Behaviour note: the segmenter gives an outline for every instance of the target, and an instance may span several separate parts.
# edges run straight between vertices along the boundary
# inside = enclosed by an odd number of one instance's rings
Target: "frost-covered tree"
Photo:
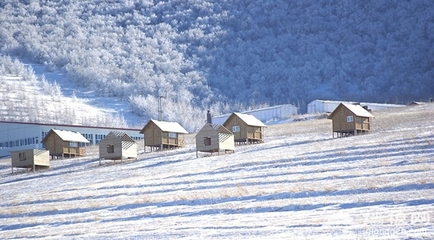
[[[17,60],[13,60],[7,56],[0,56],[0,82],[2,87],[0,89],[0,120],[9,121],[31,122],[65,124],[84,124],[92,126],[121,127],[127,127],[125,120],[119,114],[104,113],[81,102],[74,94],[70,98],[62,95],[62,91],[60,87],[57,83],[51,83],[46,80],[44,76],[40,79],[35,76],[33,71],[30,67],[26,66]]]
[[[66,71],[71,81],[101,94],[131,100],[131,108],[144,116],[156,118],[154,99],[162,94],[167,95],[166,106],[179,106],[171,108],[172,114],[184,119],[183,111],[186,105],[190,105],[191,115],[200,115],[209,108],[232,111],[238,107],[223,108],[223,106],[250,106],[265,103],[270,104],[308,102],[316,98],[326,98],[361,101],[401,102],[428,99],[434,91],[433,73],[434,39],[434,4],[432,0],[404,1],[369,0],[361,2],[321,0],[289,1],[278,0],[253,2],[240,0],[205,1],[201,0],[181,1],[176,0],[160,1],[50,1],[46,2],[5,0],[0,3],[0,52],[11,55],[29,58],[38,63],[46,64],[49,70],[60,68]]]

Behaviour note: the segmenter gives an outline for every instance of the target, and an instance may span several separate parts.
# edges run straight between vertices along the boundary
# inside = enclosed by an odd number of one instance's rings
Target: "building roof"
[[[234,135],[232,132],[222,125],[220,124],[214,124],[206,123],[202,128],[197,134],[195,137],[196,138],[201,136],[201,134],[204,134],[203,131],[207,131],[207,129],[211,128],[216,132],[218,133],[218,138],[220,143],[224,142],[229,138]]]
[[[381,103],[363,102],[345,101],[325,100],[316,99],[309,103],[308,106],[315,105],[319,103],[325,104],[329,104],[337,106],[341,103],[357,105],[366,106],[368,106],[370,110],[371,109],[379,110],[387,108],[404,107],[406,106],[404,105],[399,104]]]
[[[215,130],[220,133],[230,134],[233,135],[233,133],[225,127],[223,125],[219,124],[207,124],[209,125]]]
[[[340,103],[335,109],[329,116],[328,118],[331,119],[337,109],[342,105],[348,109],[350,111],[357,116],[362,117],[375,117],[365,109],[359,105],[350,104],[344,103]]]
[[[31,151],[35,154],[33,155],[39,155],[43,153],[48,152],[48,150],[40,149],[21,149],[19,150],[15,150],[11,151],[11,153],[16,152]]]
[[[212,129],[218,133],[227,134],[233,135],[233,133],[225,127],[223,125],[219,124],[214,124],[206,123],[199,131],[196,136],[197,137],[200,133],[206,129],[212,128]]]
[[[48,123],[39,123],[27,122],[7,121],[0,121],[0,123],[13,124],[23,124],[27,125],[44,126],[48,126],[54,128],[71,127],[84,128],[88,128],[110,130],[110,129],[117,130],[132,131],[137,130],[141,130],[139,129],[133,128],[129,128],[109,127],[92,126],[80,125],[70,125],[66,124]]]
[[[188,133],[179,123],[175,122],[171,122],[159,121],[151,119],[144,127],[140,132],[140,133],[144,133],[144,129],[152,122],[159,128],[164,132],[168,132],[181,133],[187,134]]]
[[[115,131],[111,131],[112,132],[108,133],[117,137],[123,141],[130,142],[134,142],[136,141],[132,139],[129,135],[124,132]]]
[[[56,129],[51,129],[50,132],[53,132],[59,136],[63,141],[76,142],[89,143],[89,141],[78,132],[73,131],[69,131]],[[46,140],[44,139],[51,133],[48,133],[44,138],[42,141]]]
[[[259,120],[254,116],[253,115],[245,114],[236,112],[232,113],[237,116],[248,125],[253,126],[265,127],[266,125]],[[228,120],[230,118],[229,116]]]

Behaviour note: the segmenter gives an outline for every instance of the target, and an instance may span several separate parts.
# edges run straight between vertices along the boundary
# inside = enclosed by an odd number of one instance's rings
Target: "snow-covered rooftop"
[[[254,126],[259,126],[264,127],[267,126],[255,117],[253,115],[240,113],[236,112],[234,112],[234,114],[244,121],[247,125]]]
[[[150,121],[154,122],[163,132],[167,132],[182,133],[186,134],[188,133],[180,124],[176,122],[172,122],[160,121],[151,119]]]
[[[364,117],[375,117],[365,109],[359,105],[350,104],[342,103],[342,104],[357,116]]]
[[[89,141],[83,136],[79,133],[74,131],[69,131],[56,129],[52,129],[52,131],[56,133],[61,139],[65,141],[76,142],[89,143]]]

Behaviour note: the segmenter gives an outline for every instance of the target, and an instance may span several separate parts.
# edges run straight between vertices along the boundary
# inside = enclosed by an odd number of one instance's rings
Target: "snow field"
[[[374,112],[373,129],[372,133],[347,138],[331,139],[331,120],[323,119],[267,126],[265,143],[261,144],[237,146],[234,154],[208,156],[202,153],[200,158],[195,157],[194,134],[188,136],[186,148],[172,151],[145,153],[140,148],[138,161],[114,162],[106,161],[99,167],[97,147],[89,147],[87,157],[51,161],[52,168],[34,173],[23,169],[11,175],[10,159],[0,160],[0,238],[4,239],[36,237],[40,238],[101,239],[111,238],[134,239],[150,238],[217,239],[319,239],[382,239],[434,238],[434,232],[434,104],[421,106],[378,112]]]

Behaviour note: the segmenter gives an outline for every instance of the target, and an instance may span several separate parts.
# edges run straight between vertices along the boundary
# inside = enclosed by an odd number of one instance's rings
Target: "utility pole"
[[[161,99],[164,98],[164,97],[160,95],[159,97],[158,104],[158,121],[161,121],[162,119],[162,112],[163,114]]]

